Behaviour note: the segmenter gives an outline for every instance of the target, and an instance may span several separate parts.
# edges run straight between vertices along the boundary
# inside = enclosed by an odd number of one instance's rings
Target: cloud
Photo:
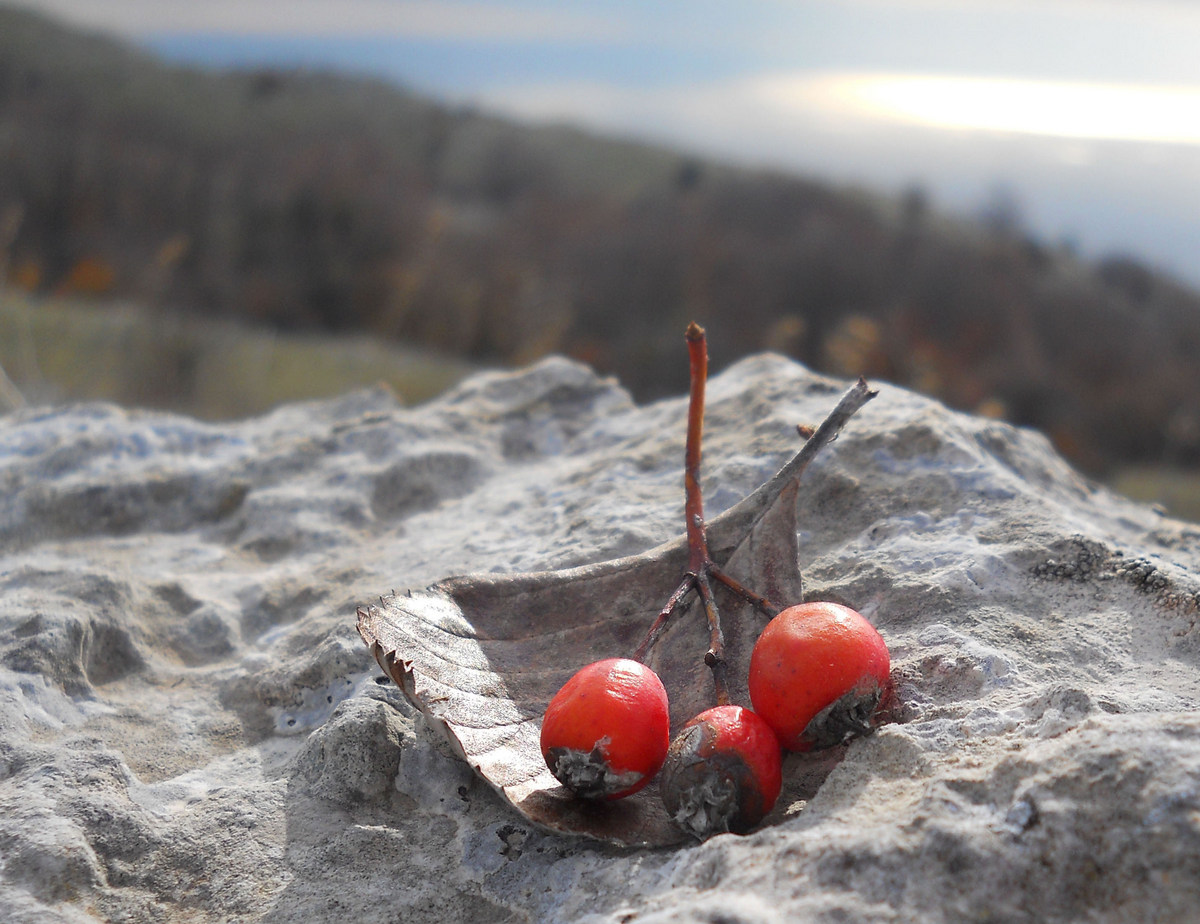
[[[1163,86],[947,75],[899,74],[842,74],[817,77],[806,75],[765,78],[756,81],[762,92],[784,112],[794,107],[807,108],[814,98],[825,97],[827,105],[865,116],[948,129],[1022,133],[1052,137],[1200,145],[1200,86]]]
[[[625,29],[614,18],[570,10],[570,6],[532,6],[527,4],[483,2],[450,2],[439,0],[212,0],[24,0],[24,5],[78,24],[135,37],[179,33],[279,36],[363,36],[442,40],[529,41],[611,41],[622,37]]]
[[[1078,86],[1065,81],[991,82],[980,88],[972,77],[945,78],[949,83],[920,84],[920,77],[849,72],[782,72],[646,89],[591,81],[494,86],[475,97],[495,109],[534,120],[575,122],[749,165],[806,173],[847,185],[898,191],[916,182],[931,192],[940,206],[968,214],[979,207],[999,182],[1014,190],[1030,228],[1050,241],[1072,237],[1087,255],[1129,251],[1197,282],[1195,217],[1200,211],[1200,126],[1177,106],[1200,113],[1200,87]],[[915,79],[930,99],[885,99]],[[932,113],[884,112],[885,103],[934,109]],[[1044,97],[1044,110],[1022,114],[1020,105]],[[974,106],[990,93],[994,98],[987,117]],[[1112,117],[1111,104],[1124,110],[1120,118]],[[1069,111],[1082,99],[1082,111]]]
[[[492,86],[475,97],[490,107],[533,120],[579,120],[605,128],[689,144],[742,159],[811,164],[829,160],[831,147],[870,151],[874,140],[894,159],[899,152],[889,146],[901,135],[949,145],[957,139],[1018,135],[1045,141],[1044,149],[1067,153],[1054,157],[1082,164],[1086,159],[1078,142],[1127,143],[1180,146],[1194,154],[1200,147],[1200,85],[1163,86],[899,73],[787,71],[657,87],[623,87],[601,81],[550,82]]]

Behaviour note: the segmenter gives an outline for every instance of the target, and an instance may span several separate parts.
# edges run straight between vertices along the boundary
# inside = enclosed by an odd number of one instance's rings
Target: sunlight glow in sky
[[[869,74],[861,75],[825,75],[815,80],[806,76],[763,81],[763,90],[785,108],[791,100],[807,106],[814,94],[825,96],[829,104],[869,117],[884,117],[936,128],[1021,133],[1067,138],[1187,144],[1200,144],[1200,87],[1143,86],[949,75]]]
[[[894,191],[920,184],[942,205],[969,213],[1001,186],[1020,201],[1028,227],[1047,238],[1072,240],[1086,253],[1132,252],[1200,281],[1200,0],[738,0],[258,0],[0,0],[25,5],[82,26],[120,34],[175,62],[209,66],[328,68],[389,79],[435,98],[537,121],[565,122],[746,164],[806,173],[830,181]]]

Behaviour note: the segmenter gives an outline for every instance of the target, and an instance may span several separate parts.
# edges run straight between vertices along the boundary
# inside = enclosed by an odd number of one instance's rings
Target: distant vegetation
[[[641,399],[684,390],[679,334],[692,317],[709,327],[714,366],[763,348],[782,351],[822,370],[888,379],[932,394],[957,407],[995,414],[1044,429],[1077,464],[1097,474],[1129,462],[1200,465],[1200,296],[1126,259],[1086,265],[1069,252],[1028,239],[1008,214],[988,224],[951,221],[936,214],[919,190],[893,201],[781,175],[731,169],[664,150],[607,140],[562,127],[532,128],[441,105],[382,83],[311,73],[211,73],[174,68],[112,41],[68,31],[31,14],[0,8],[0,255],[9,285],[28,293],[117,298],[297,332],[363,332],[485,363],[520,363],[557,350],[616,374]]]
[[[19,389],[0,387],[0,413],[18,403],[49,403],[100,398],[134,406],[163,408],[207,419],[238,418],[262,412],[287,401],[325,397],[364,387],[387,386],[403,403],[416,404],[435,397],[475,370],[462,360],[365,336],[278,332],[225,320],[213,321],[125,304],[98,304],[62,298],[36,299],[10,292],[0,294],[0,371],[21,384]]]

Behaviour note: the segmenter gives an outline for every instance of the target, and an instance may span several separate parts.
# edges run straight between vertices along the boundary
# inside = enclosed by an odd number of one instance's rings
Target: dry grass
[[[1111,487],[1136,501],[1161,504],[1171,516],[1200,523],[1200,471],[1166,466],[1138,466],[1120,469],[1110,481]]]
[[[15,388],[32,404],[79,400],[107,400],[129,405],[168,409],[207,419],[226,419],[254,415],[286,401],[324,397],[379,384],[389,386],[405,404],[419,403],[440,394],[472,371],[470,364],[427,351],[384,344],[363,336],[291,335],[141,309],[130,305],[99,306],[59,300],[37,300],[11,293],[0,293],[0,364]]]

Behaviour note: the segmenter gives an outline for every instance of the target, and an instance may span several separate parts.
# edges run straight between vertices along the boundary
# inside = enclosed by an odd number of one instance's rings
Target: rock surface
[[[14,412],[0,418],[0,919],[16,921],[874,921],[1194,921],[1200,896],[1200,529],[1111,495],[1073,473],[1038,435],[961,414],[887,385],[805,475],[800,491],[800,562],[809,596],[853,604],[878,626],[891,647],[906,719],[819,761],[838,761],[811,799],[784,806],[758,832],[662,851],[621,851],[525,826],[383,679],[355,630],[355,607],[388,590],[421,586],[455,572],[563,567],[644,550],[681,532],[684,398],[636,408],[617,385],[562,359],[517,373],[480,375],[434,403],[406,410],[381,391],[284,409],[227,426],[100,405]],[[710,516],[749,493],[796,450],[795,423],[818,423],[844,388],[776,356],[743,360],[710,383],[704,479]],[[813,758],[790,757],[784,774],[813,773]]]

